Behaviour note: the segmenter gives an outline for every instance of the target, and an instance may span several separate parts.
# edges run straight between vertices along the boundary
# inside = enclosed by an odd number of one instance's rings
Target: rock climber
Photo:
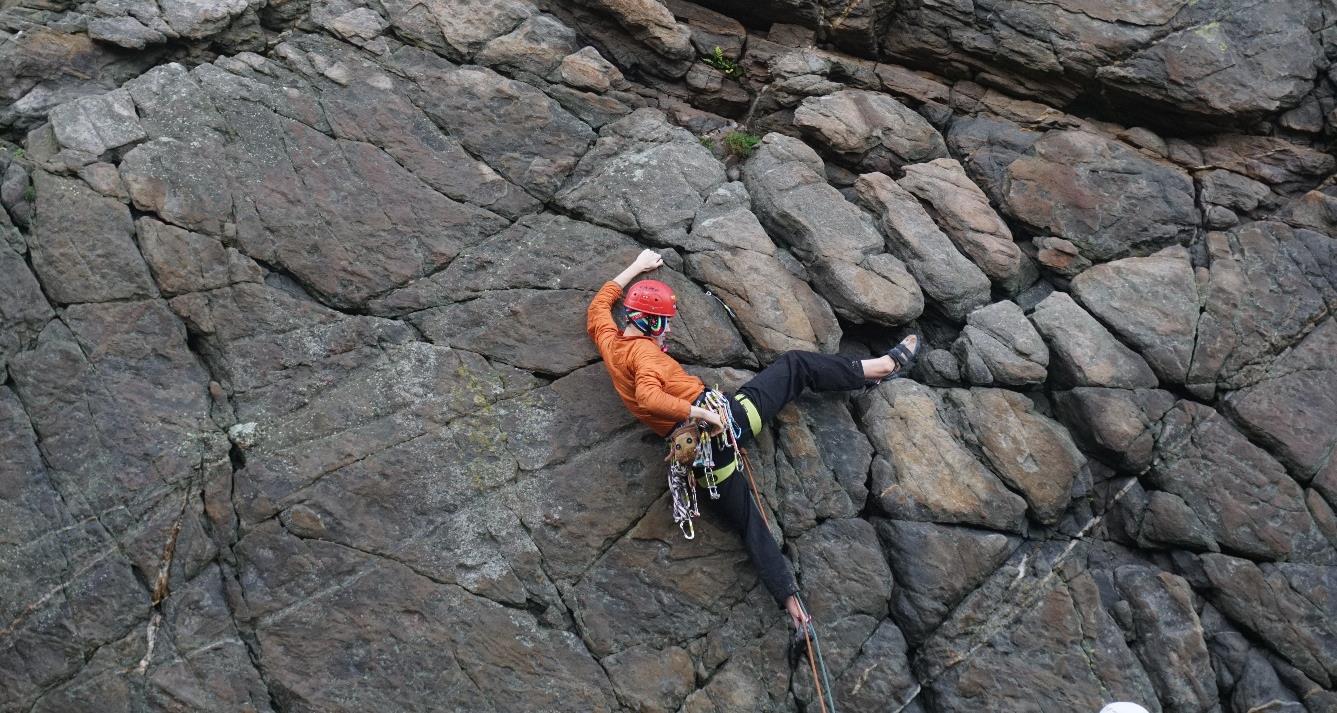
[[[625,294],[626,326],[619,331],[610,311],[633,279],[664,264],[659,253],[646,249],[618,275],[603,285],[587,309],[587,331],[599,350],[617,393],[634,416],[661,436],[666,436],[678,425],[687,420],[708,423],[714,450],[714,479],[720,499],[709,501],[730,527],[741,534],[746,549],[768,591],[789,614],[796,628],[803,628],[810,620],[797,596],[798,588],[790,566],[770,533],[744,479],[730,477],[738,467],[737,456],[720,436],[725,426],[719,412],[702,406],[707,387],[665,352],[670,320],[676,315],[676,298],[669,286],[657,280],[641,280]],[[736,441],[744,448],[755,440],[766,423],[807,388],[816,391],[855,390],[905,375],[917,355],[917,339],[912,334],[882,357],[860,360],[844,356],[798,351],[787,352],[728,397],[729,417],[744,428]]]

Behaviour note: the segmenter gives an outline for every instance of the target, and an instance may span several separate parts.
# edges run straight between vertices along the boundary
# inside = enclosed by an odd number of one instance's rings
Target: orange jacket
[[[678,362],[663,352],[653,338],[646,336],[623,336],[611,316],[612,304],[622,296],[622,289],[611,279],[602,286],[587,310],[587,331],[603,359],[617,393],[634,416],[661,436],[666,436],[676,424],[688,418],[692,401],[706,388],[700,379],[686,373]]]

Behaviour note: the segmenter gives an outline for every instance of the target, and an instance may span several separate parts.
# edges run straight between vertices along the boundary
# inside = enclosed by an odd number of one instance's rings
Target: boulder
[[[883,512],[896,519],[925,522],[971,524],[1009,532],[1022,532],[1026,507],[1026,501],[1010,491],[961,444],[942,421],[940,397],[933,391],[908,380],[898,380],[858,400],[864,424],[873,424],[867,432],[876,452],[872,467],[873,498]]]
[[[1146,258],[1126,258],[1092,267],[1074,278],[1071,285],[1072,294],[1093,314],[1142,355],[1159,378],[1166,383],[1183,384],[1187,377],[1196,342],[1199,305],[1196,279],[1187,250],[1173,246]]]
[[[399,34],[410,41],[423,44],[453,62],[467,62],[492,39],[509,33],[538,10],[533,5],[523,0],[503,0],[499,3],[488,0],[433,0],[426,4],[404,0],[390,0],[383,5],[391,26]]]
[[[894,325],[911,320],[923,311],[923,296],[916,282],[898,258],[883,252],[884,240],[868,218],[825,181],[821,159],[801,141],[777,134],[768,134],[743,168],[743,179],[752,198],[754,212],[773,237],[790,247],[811,272],[813,285],[840,315],[852,320]]]
[[[1180,496],[1207,527],[1224,551],[1241,553],[1264,560],[1282,560],[1327,563],[1337,562],[1337,554],[1321,533],[1304,502],[1304,492],[1276,461],[1250,442],[1212,408],[1182,400],[1162,418],[1161,432],[1156,442],[1155,460],[1146,480],[1153,487]]]
[[[55,315],[37,280],[21,255],[16,253],[6,244],[0,242],[0,374],[5,373],[5,366],[9,357],[31,347],[45,326]]]
[[[688,131],[670,125],[664,113],[651,109],[641,109],[602,128],[600,139],[582,158],[568,182],[555,196],[557,204],[586,220],[618,230],[662,241],[667,236],[686,232],[707,196],[726,181],[723,165]]]
[[[1114,620],[1100,604],[1100,594],[1090,573],[1082,573],[1069,583],[1056,581],[1038,594],[1029,608],[995,632],[986,631],[978,649],[972,651],[929,683],[937,710],[957,712],[977,710],[979,696],[987,695],[991,705],[1003,710],[1022,710],[1033,706],[1038,710],[1098,710],[1111,700],[1136,700],[1148,705],[1152,711],[1160,710],[1153,685],[1128,647]]]
[[[898,173],[905,165],[946,157],[947,150],[942,136],[921,116],[888,95],[864,90],[846,89],[822,96],[809,97],[794,111],[793,122],[803,133],[836,155],[840,161],[861,172]]]
[[[431,67],[422,73],[417,82],[423,93],[420,105],[430,118],[459,141],[470,154],[481,159],[498,172],[543,200],[551,198],[596,137],[590,128],[551,99],[529,85],[507,79],[487,69],[465,68],[444,71]],[[507,121],[495,121],[496,116],[505,116]]]
[[[1044,383],[1051,355],[1043,340],[1015,302],[1001,301],[972,311],[967,318],[967,324],[952,346],[952,352],[964,367],[963,373],[969,383],[983,385],[999,384],[1015,386]]]
[[[467,708],[539,705],[551,710],[610,711],[617,705],[607,676],[574,634],[541,626],[530,613],[502,606],[450,584],[439,583],[398,562],[316,539],[304,539],[287,533],[274,521],[253,529],[237,546],[241,586],[249,612],[255,619],[256,652],[266,660],[266,680],[294,704],[332,709],[392,706],[412,708],[433,705]],[[449,655],[452,663],[428,681],[417,681],[415,660],[457,650],[470,655]],[[362,666],[368,671],[352,685],[339,671]],[[312,648],[305,643],[316,629],[323,632],[328,645]],[[344,584],[332,593],[321,582],[329,576]],[[414,611],[415,626],[404,627],[402,611]],[[367,600],[381,601],[385,606],[365,607]]]
[[[599,92],[606,91],[612,86],[622,81],[623,75],[614,65],[606,60],[593,47],[585,47],[562,58],[557,72],[562,82],[577,89]]]
[[[1332,242],[1277,222],[1256,222],[1242,225],[1228,233],[1207,233],[1206,242],[1208,264],[1202,314],[1198,321],[1196,342],[1186,384],[1198,396],[1211,397],[1219,388],[1238,388],[1261,377],[1271,356],[1292,343],[1337,301],[1337,287],[1325,274],[1324,264],[1332,264]]]
[[[153,296],[156,292],[148,270],[132,238],[134,228],[128,208],[118,201],[98,195],[80,181],[63,178],[39,171],[34,176],[36,207],[35,223],[28,239],[33,269],[49,297],[58,304],[106,301],[116,299]]]
[[[1061,425],[1036,411],[1035,405],[1025,396],[1007,390],[975,388],[970,390],[954,389],[947,392],[946,400],[962,414],[962,418],[969,426],[967,441],[977,446],[984,456],[983,461],[1012,490],[1020,493],[1027,501],[1030,515],[1041,524],[1054,524],[1068,505],[1073,485],[1086,460]]]
[[[961,252],[970,258],[996,285],[1009,294],[1015,294],[1035,280],[1035,268],[1014,242],[1010,230],[989,204],[988,198],[967,176],[958,162],[945,158],[907,167],[899,184],[930,207],[943,230]]]
[[[1337,350],[1337,321],[1329,316],[1300,342],[1273,361],[1265,376],[1257,383],[1228,395],[1223,403],[1224,410],[1258,442],[1263,444],[1287,466],[1290,473],[1301,482],[1307,482],[1324,468],[1337,444],[1337,434],[1333,430],[1332,414],[1337,413],[1337,376],[1332,356]]]
[[[887,249],[903,261],[923,290],[925,295],[951,319],[959,320],[989,300],[989,281],[983,272],[962,255],[913,196],[889,177],[881,173],[868,173],[859,177],[853,186],[859,203],[873,213],[886,239]]]
[[[857,426],[844,403],[833,396],[807,395],[794,405],[781,410],[775,419],[778,427],[776,475],[779,518],[785,525],[785,531],[792,535],[802,534],[819,523],[834,518],[853,518],[862,510],[868,495],[866,476],[872,457],[872,447]]]
[[[1184,242],[1195,233],[1199,220],[1193,183],[1183,171],[1168,162],[1153,160],[1123,144],[1084,130],[1050,131],[1028,148],[1025,154],[1008,164],[1000,188],[1004,210],[1033,229],[1070,240],[1092,261],[1104,261],[1132,255],[1145,255],[1169,245]]]
[[[146,217],[138,220],[136,226],[139,248],[162,294],[169,297],[188,292],[215,289],[241,282],[262,283],[265,272],[255,263],[231,246],[226,248],[216,239],[181,229]]]
[[[475,62],[498,71],[509,73],[524,72],[537,77],[545,77],[555,70],[565,57],[577,51],[576,32],[550,15],[537,14],[530,16],[509,33],[490,40],[476,55]]]
[[[1058,391],[1053,394],[1056,415],[1069,429],[1086,451],[1103,459],[1123,472],[1140,473],[1152,464],[1158,422],[1175,404],[1175,397],[1164,390],[1078,387],[1067,391]]]
[[[61,147],[82,151],[94,156],[99,156],[107,151],[141,140],[148,136],[139,122],[130,94],[123,88],[102,95],[83,97],[60,105],[52,109],[50,116],[51,126]]]
[[[1188,583],[1182,578],[1166,572],[1156,572],[1143,567],[1123,566],[1115,570],[1115,581],[1130,609],[1134,639],[1133,647],[1154,685],[1166,712],[1215,710],[1218,705],[1218,690],[1201,623],[1197,614],[1194,595]]]
[[[876,526],[897,584],[892,597],[891,614],[910,642],[916,644],[923,642],[961,600],[994,572],[1020,544],[1019,538],[971,528],[901,520],[878,519]]]
[[[1153,388],[1157,386],[1156,376],[1143,358],[1119,342],[1103,326],[1080,307],[1065,293],[1055,292],[1037,305],[1029,318],[1051,349],[1051,372],[1057,385],[1076,386],[1101,386],[1121,388]]]
[[[1200,561],[1209,583],[1208,597],[1223,613],[1242,628],[1274,644],[1276,653],[1323,687],[1330,687],[1337,674],[1336,660],[1337,634],[1332,628],[1335,611],[1331,593],[1334,589],[1333,568],[1293,563],[1256,563],[1222,554],[1209,554],[1201,556]]]

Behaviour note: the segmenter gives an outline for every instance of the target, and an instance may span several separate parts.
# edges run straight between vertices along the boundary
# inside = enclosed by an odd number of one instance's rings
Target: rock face
[[[672,521],[662,443],[628,413],[584,328],[590,298],[646,247],[679,300],[667,351],[707,383],[734,391],[795,348],[875,360],[908,332],[923,340],[919,361],[899,378],[848,392],[806,394],[783,407],[747,452],[760,513],[793,568],[841,712],[1092,711],[1128,699],[1156,713],[1337,710],[1337,319],[1336,75],[1329,69],[1337,13],[1319,1],[1099,3],[667,0],[202,0],[19,2],[0,10],[0,713],[522,711],[730,713],[819,711],[817,681],[739,539],[707,504],[690,541]]]

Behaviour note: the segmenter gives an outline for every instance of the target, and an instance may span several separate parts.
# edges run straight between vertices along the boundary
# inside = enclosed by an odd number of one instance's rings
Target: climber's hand
[[[811,617],[805,613],[796,595],[792,595],[785,601],[785,607],[792,620],[795,630],[802,630],[811,621]]]
[[[721,418],[719,414],[712,410],[699,407],[693,405],[691,417],[701,421],[705,421],[710,427],[709,431],[711,436],[717,436],[723,432],[724,426]]]
[[[638,256],[632,264],[632,267],[642,273],[657,269],[663,265],[663,259],[655,250],[645,249]]]

